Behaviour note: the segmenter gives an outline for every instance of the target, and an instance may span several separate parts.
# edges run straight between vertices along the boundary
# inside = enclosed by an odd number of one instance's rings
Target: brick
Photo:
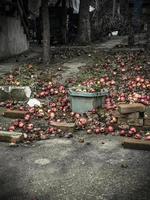
[[[125,118],[125,115],[124,114],[120,114],[120,112],[116,110],[117,111],[113,111],[112,114],[114,117],[119,118]]]
[[[122,143],[123,147],[126,148],[131,149],[142,150],[146,150],[150,151],[150,141],[146,141],[129,138],[126,138]]]
[[[125,124],[120,124],[122,125],[118,126],[118,128],[128,130],[130,128],[129,125]]]
[[[118,118],[118,122],[117,120],[118,125],[125,124],[129,123],[126,121],[129,121],[125,118]]]
[[[150,127],[150,119],[144,119],[144,126]]]
[[[53,121],[49,123],[51,124],[49,125],[54,126],[63,130],[63,131],[67,131],[70,130],[70,131],[74,130],[75,126],[75,123],[59,122],[55,122]]]
[[[138,112],[134,112],[136,113],[127,114],[126,118],[127,117],[129,119],[138,119],[140,117],[140,113]]]
[[[4,112],[4,116],[8,118],[17,119],[23,119],[27,113],[26,111],[12,110],[8,110]]]
[[[133,119],[138,119],[140,117],[140,113],[138,112],[127,114],[121,114],[117,111],[114,113],[113,114],[114,116],[118,118],[122,118]]]
[[[144,112],[145,110],[145,106],[143,104],[139,103],[135,103],[131,104],[120,104],[118,107],[118,109],[121,114],[125,114],[137,112]]]
[[[118,123],[117,121],[118,125],[127,124],[131,126],[136,126],[140,127],[143,126],[143,119],[132,119],[122,118],[118,118]]]
[[[24,138],[22,133],[16,132],[1,131],[0,132],[0,141],[3,142],[10,142],[17,143],[23,141]]]
[[[128,122],[128,125],[132,126],[136,126],[140,127],[143,126],[144,122],[143,123],[143,119],[128,119],[127,124]]]
[[[145,111],[144,114],[144,118],[146,119],[150,119],[150,106],[147,106]]]

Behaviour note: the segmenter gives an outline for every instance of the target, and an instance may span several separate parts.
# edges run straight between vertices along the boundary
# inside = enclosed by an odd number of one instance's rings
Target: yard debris
[[[84,143],[84,138],[79,138],[78,142],[79,140],[79,143]]]
[[[41,107],[41,102],[35,98],[31,98],[33,99],[29,99],[29,101],[27,103],[28,106],[32,107],[36,106]]]
[[[128,168],[128,165],[126,163],[122,163],[121,166],[121,168]]]
[[[70,132],[68,133],[66,133],[64,137],[67,138],[72,138],[73,136],[74,135]]]
[[[91,142],[86,142],[86,145],[91,145]]]

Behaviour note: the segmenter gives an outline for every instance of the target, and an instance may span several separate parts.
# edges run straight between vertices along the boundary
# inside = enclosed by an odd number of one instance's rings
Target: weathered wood
[[[146,150],[150,151],[150,141],[139,140],[130,138],[126,138],[122,143],[123,147],[129,149],[144,150]]]

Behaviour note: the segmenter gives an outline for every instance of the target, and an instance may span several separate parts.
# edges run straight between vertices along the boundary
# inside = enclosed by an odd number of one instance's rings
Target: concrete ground
[[[5,143],[0,143],[0,199],[5,200],[150,200],[150,152],[123,149],[121,145],[121,137],[106,136],[84,135],[84,133],[76,133],[76,135],[71,139],[56,138],[44,141],[37,142],[31,146],[22,145],[18,147],[10,147]],[[80,136],[84,137],[84,143],[80,143],[79,140]]]

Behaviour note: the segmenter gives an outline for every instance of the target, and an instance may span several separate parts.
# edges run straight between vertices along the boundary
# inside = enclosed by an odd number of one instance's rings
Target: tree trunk
[[[100,1],[98,0],[96,0],[96,7],[95,5],[96,13],[96,21],[95,22],[97,28],[98,26],[101,15],[100,17]]]
[[[113,19],[115,17],[116,9],[116,0],[113,0],[113,15],[112,13]]]
[[[128,43],[129,47],[135,46],[134,45],[135,41],[134,40],[134,30],[132,16],[133,18],[132,12],[133,14],[133,9],[131,4],[129,4],[128,10],[128,14],[129,28],[128,39]]]
[[[48,4],[48,0],[42,0],[42,15],[43,31],[43,59],[44,63],[49,63],[50,61],[50,28],[49,13]]]
[[[89,2],[91,1],[87,0],[80,0],[80,4],[79,19],[79,25],[78,40],[80,44],[87,44],[91,42],[91,30],[90,21],[89,6]]]
[[[62,43],[66,44],[67,40],[67,11],[66,4],[66,0],[62,0]]]
[[[134,29],[136,33],[140,33],[141,29],[141,22],[142,8],[142,0],[134,0],[133,15],[133,21]]]
[[[120,0],[120,11],[122,16],[126,17],[127,15],[128,8],[128,4],[126,0]]]
[[[148,19],[147,30],[147,48],[150,49],[150,18]]]

